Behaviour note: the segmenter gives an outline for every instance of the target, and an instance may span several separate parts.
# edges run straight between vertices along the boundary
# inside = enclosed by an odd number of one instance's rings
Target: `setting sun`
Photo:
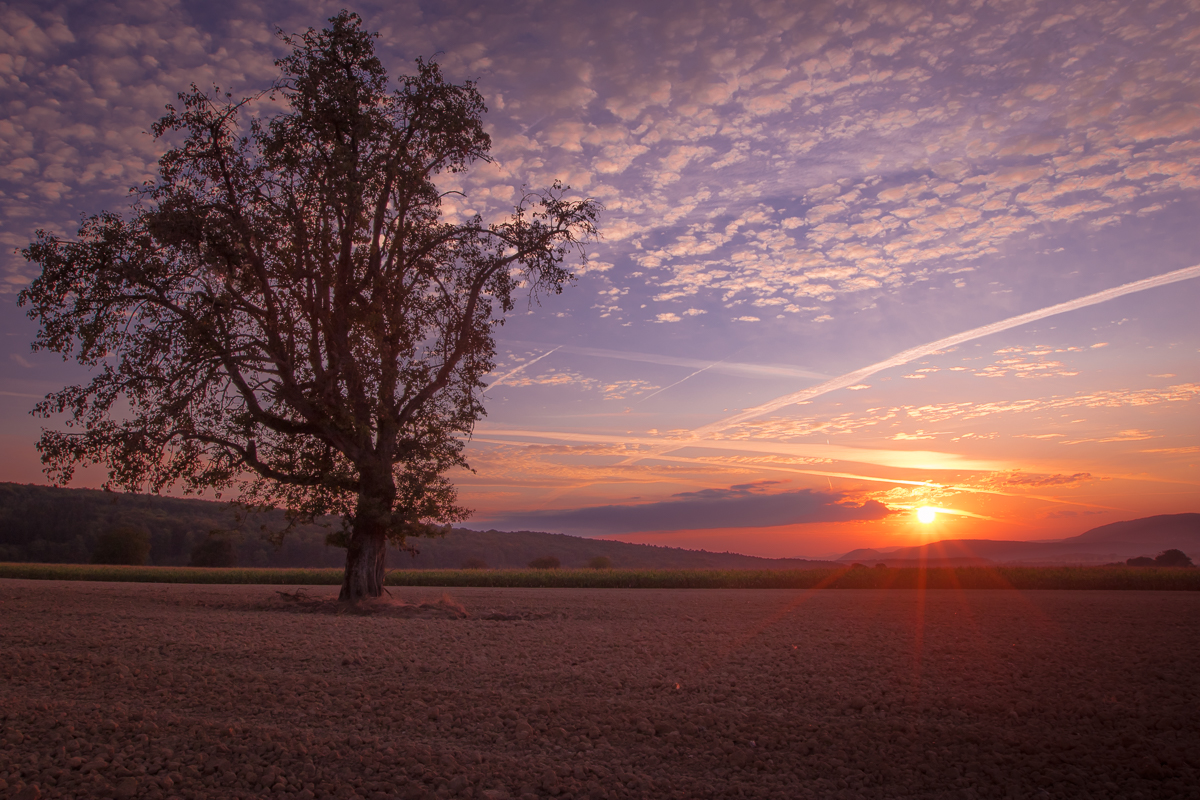
[[[917,515],[918,521],[924,524],[928,524],[933,522],[936,519],[937,513],[936,509],[929,507],[922,507],[917,510]]]

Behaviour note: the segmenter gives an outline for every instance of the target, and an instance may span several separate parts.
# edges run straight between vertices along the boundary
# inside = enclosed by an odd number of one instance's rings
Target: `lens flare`
[[[929,507],[922,507],[917,510],[917,517],[919,522],[925,524],[931,523],[936,519],[937,513],[936,509]]]

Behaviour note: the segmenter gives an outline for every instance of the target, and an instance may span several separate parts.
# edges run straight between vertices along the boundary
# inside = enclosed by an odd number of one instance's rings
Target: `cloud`
[[[1061,361],[1048,359],[1051,354],[1071,351],[1078,352],[1083,348],[1072,348],[1064,349],[1011,347],[996,353],[1005,355],[992,364],[977,369],[973,374],[979,377],[996,378],[1006,377],[1010,374],[1018,378],[1070,377],[1078,375],[1080,371],[1068,369]]]
[[[1129,40],[1127,18],[1101,3],[1066,14],[1033,5],[997,26],[987,13],[959,8],[952,20],[865,5],[837,9],[818,2],[775,13],[756,3],[729,13],[712,4],[595,7],[567,1],[530,16],[474,3],[469,13],[398,6],[368,14],[367,24],[382,31],[379,48],[393,74],[410,68],[412,54],[439,52],[450,75],[477,77],[489,100],[497,166],[455,177],[484,216],[506,209],[505,191],[559,176],[595,190],[602,175],[612,198],[604,224],[603,263],[633,254],[635,237],[656,234],[665,242],[697,225],[743,223],[727,241],[696,239],[710,254],[699,270],[692,255],[646,241],[664,271],[643,276],[650,291],[820,298],[891,289],[911,280],[922,264],[981,258],[1047,220],[1121,219],[1198,180],[1195,157],[1172,147],[1190,142],[1200,122],[1187,76],[1196,71],[1195,24],[1166,6],[1144,10],[1141,33]],[[269,20],[248,6],[233,16],[189,13],[175,3],[132,7],[112,18],[65,17],[27,2],[5,10],[0,76],[20,101],[1,136],[8,175],[28,174],[19,191],[31,195],[3,210],[44,219],[71,219],[63,204],[89,184],[111,194],[143,178],[158,152],[141,133],[171,94],[191,81],[243,87],[268,81],[279,47],[271,28],[302,29],[323,15],[313,6],[296,5],[285,19]],[[810,268],[860,268],[863,273],[834,280],[811,278]],[[1051,77],[1013,56],[1026,51],[1060,67]],[[754,223],[746,222],[768,197],[793,197]],[[1133,70],[1138,92],[1112,78]],[[806,162],[848,165],[836,175]],[[744,259],[743,246],[762,251]]]
[[[519,374],[526,364],[508,372],[487,388],[491,388],[501,383],[509,387],[522,388],[533,386],[573,387],[587,391],[599,391],[605,400],[622,400],[660,388],[661,387],[640,379],[605,381],[597,378],[585,376],[575,371],[551,369],[544,373],[534,376]],[[545,357],[548,353],[528,363]]]
[[[1129,429],[1120,431],[1110,436],[1097,438],[1083,438],[1062,442],[1062,444],[1070,445],[1090,443],[1106,443],[1140,441],[1153,438],[1157,438],[1154,433],[1135,429]]]
[[[891,437],[894,440],[901,441],[933,439],[942,434],[922,431],[920,429],[911,434],[900,432]]]
[[[798,458],[873,464],[904,469],[940,469],[970,471],[981,470],[993,471],[1000,468],[999,463],[989,460],[968,458],[958,454],[938,451],[898,450],[853,447],[828,443],[796,443],[748,438],[709,439],[699,443],[687,438],[688,431],[671,431],[669,436],[608,433],[598,434],[563,431],[498,428],[490,425],[477,425],[472,441],[502,444],[542,444],[542,440],[584,443],[604,443],[625,445],[627,452],[638,453],[626,461],[636,461],[676,451],[711,451],[773,454]]]
[[[908,405],[870,409],[865,415],[846,414],[823,418],[800,418],[774,417],[742,424],[734,430],[734,435],[761,435],[779,438],[857,431],[905,416],[931,424],[954,420],[966,421],[992,418],[1004,414],[1040,414],[1068,409],[1114,409],[1143,408],[1168,403],[1184,403],[1196,400],[1200,395],[1200,384],[1181,384],[1161,389],[1103,390],[1045,397],[985,402],[965,401],[921,405]],[[1067,438],[1062,432],[1041,434],[1021,434],[1021,438]]]
[[[857,504],[843,494],[819,492],[807,489],[772,493],[766,491],[775,481],[762,481],[754,483],[675,494],[668,500],[637,505],[607,505],[557,511],[538,511],[496,515],[485,520],[488,524],[511,530],[526,529],[596,535],[650,531],[692,530],[726,528],[754,528],[822,522],[840,522],[881,519],[893,513],[881,503],[871,500]]]
[[[720,434],[730,440],[792,441],[804,438],[861,433],[883,436],[885,428],[903,425],[907,419],[930,425],[951,422],[966,422],[992,419],[1005,414],[1042,414],[1069,409],[1124,409],[1143,408],[1168,403],[1185,403],[1200,398],[1200,384],[1181,384],[1158,389],[1104,390],[1046,397],[984,402],[968,400],[920,405],[879,406],[863,412],[798,417],[774,416],[743,421]],[[960,435],[953,441],[997,438],[997,433],[968,432]],[[1018,434],[1016,438],[1047,439],[1067,439],[1064,433]],[[906,434],[885,434],[897,440],[913,438]]]
[[[1093,476],[1089,473],[1059,474],[1046,474],[1024,473],[1016,471],[997,473],[981,477],[972,483],[976,486],[999,487],[1031,487],[1064,486],[1075,485],[1092,480]]]

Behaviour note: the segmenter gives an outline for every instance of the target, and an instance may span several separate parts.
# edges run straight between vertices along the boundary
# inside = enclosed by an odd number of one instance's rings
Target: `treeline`
[[[191,564],[193,553],[211,539],[225,539],[232,543],[235,563],[246,567],[336,567],[344,563],[344,551],[324,544],[329,528],[317,525],[304,526],[291,533],[279,549],[264,537],[267,531],[280,530],[287,524],[282,513],[277,511],[241,517],[229,503],[189,499],[5,483],[0,483],[0,562],[90,563],[105,535],[116,530],[133,528],[149,535],[149,551],[145,564],[160,566],[185,566]]]
[[[1192,560],[1186,553],[1178,549],[1169,549],[1162,552],[1154,558],[1144,556],[1128,559],[1123,563],[1127,566],[1140,567],[1194,567]]]
[[[291,532],[278,549],[265,537],[268,532],[281,530],[287,524],[281,511],[243,517],[227,502],[0,483],[0,561],[54,563],[130,563],[106,558],[121,537],[137,530],[148,538],[147,566],[236,566],[254,568],[315,568],[344,566],[345,550],[325,544],[327,535],[340,529],[340,520],[328,519],[325,524],[302,526]],[[404,569],[523,568],[540,559],[556,560],[564,568],[581,568],[601,558],[617,569],[798,569],[836,566],[829,562],[798,559],[767,559],[732,553],[718,553],[642,545],[537,532],[476,531],[457,528],[443,538],[409,540],[417,553],[391,551],[388,567]],[[227,541],[228,561],[204,561],[219,552]]]

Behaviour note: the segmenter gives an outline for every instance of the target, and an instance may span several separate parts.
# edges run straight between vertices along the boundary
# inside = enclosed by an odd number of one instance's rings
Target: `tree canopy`
[[[1190,567],[1194,566],[1191,558],[1182,551],[1178,549],[1167,549],[1161,553],[1154,559],[1154,563],[1159,566],[1176,567]]]
[[[44,417],[67,414],[66,430],[44,429],[39,445],[49,476],[65,484],[79,463],[107,464],[111,483],[131,491],[179,486],[188,491],[235,489],[245,502],[286,507],[297,521],[333,513],[346,519],[347,568],[342,597],[356,599],[381,593],[386,545],[466,517],[447,472],[465,466],[464,444],[483,413],[483,376],[495,366],[493,332],[520,292],[558,294],[573,278],[564,263],[596,235],[597,202],[571,199],[562,185],[524,194],[506,221],[444,220],[438,177],[489,159],[490,139],[481,122],[486,108],[474,82],[448,83],[436,61],[419,60],[394,90],[358,15],[343,11],[324,30],[283,37],[293,52],[277,62],[282,75],[270,89],[246,99],[192,85],[151,129],[172,145],[159,161],[158,177],[136,191],[136,204],[125,214],[106,212],[84,218],[74,239],[42,231],[22,253],[42,271],[18,299],[41,326],[34,346],[72,357],[92,369],[91,381],[50,394],[34,411]]]

